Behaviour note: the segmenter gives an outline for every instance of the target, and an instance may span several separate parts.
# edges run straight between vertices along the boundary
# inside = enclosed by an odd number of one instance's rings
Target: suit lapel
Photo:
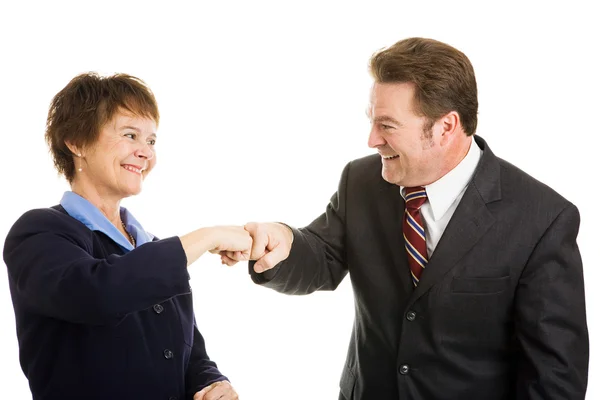
[[[402,231],[402,218],[404,210],[404,201],[400,193],[400,188],[396,185],[390,184],[386,182],[381,178],[381,189],[377,207],[383,230],[383,237],[387,241],[387,245],[391,252],[395,269],[399,273],[403,289],[408,293],[413,292],[413,287],[406,251],[404,245],[404,241]]]
[[[483,150],[483,154],[472,180],[447,226],[422,275],[419,283],[413,292],[408,304],[413,303],[439,281],[453,268],[478,241],[493,224],[495,220],[487,208],[487,203],[500,199],[500,167],[496,158],[483,140],[476,136],[476,141]]]
[[[476,243],[491,226],[494,220],[475,188],[471,186],[467,190],[444,232],[423,273],[420,280],[411,297],[411,303],[426,292],[446,274]]]

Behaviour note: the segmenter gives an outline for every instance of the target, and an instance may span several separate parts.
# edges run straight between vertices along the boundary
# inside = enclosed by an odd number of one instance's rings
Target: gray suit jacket
[[[576,241],[580,222],[577,208],[550,188],[493,154],[483,139],[475,137],[483,153],[475,174],[430,260],[416,289],[412,287],[402,233],[403,200],[398,187],[382,180],[380,156],[374,155],[353,161],[346,166],[338,188],[324,214],[304,228],[294,230],[294,240],[290,256],[275,268],[262,274],[250,273],[255,282],[287,294],[306,294],[318,290],[334,290],[349,271],[355,297],[355,321],[340,384],[340,400],[443,399],[484,399],[488,400],[543,399],[585,399],[589,356],[582,264]]]

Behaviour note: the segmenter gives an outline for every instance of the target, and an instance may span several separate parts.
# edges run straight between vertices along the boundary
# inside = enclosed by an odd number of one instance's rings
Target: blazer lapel
[[[404,209],[404,201],[401,195],[399,186],[388,183],[381,178],[381,190],[377,208],[378,210],[384,237],[391,252],[395,269],[398,271],[401,281],[402,287],[408,294],[413,292],[413,286],[406,251],[404,246],[404,242],[402,230],[402,220]]]
[[[411,304],[424,294],[450,271],[477,242],[493,224],[495,220],[487,208],[487,203],[500,199],[500,167],[497,160],[483,139],[476,136],[476,141],[483,150],[482,156],[473,178],[445,230],[422,275],[419,283],[410,298],[409,304]]]

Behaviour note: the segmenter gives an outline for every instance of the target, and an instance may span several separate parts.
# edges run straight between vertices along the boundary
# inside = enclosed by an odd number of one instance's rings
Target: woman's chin
[[[134,186],[128,187],[124,190],[122,192],[122,197],[125,198],[137,195],[140,193],[141,193],[142,189],[141,185],[137,186]]]

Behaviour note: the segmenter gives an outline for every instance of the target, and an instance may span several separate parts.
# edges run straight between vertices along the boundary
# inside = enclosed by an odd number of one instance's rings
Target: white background
[[[27,209],[55,205],[68,185],[56,175],[42,137],[49,100],[78,73],[93,70],[103,73],[126,72],[144,79],[156,93],[162,116],[158,143],[159,161],[140,196],[123,202],[151,232],[161,237],[182,234],[202,226],[276,220],[303,227],[323,211],[336,186],[343,166],[352,159],[373,153],[367,146],[369,124],[365,115],[370,81],[366,66],[372,52],[409,36],[425,36],[447,42],[465,52],[474,65],[478,81],[480,106],[478,134],[486,139],[493,151],[557,190],[579,207],[582,218],[579,241],[585,269],[591,353],[588,399],[600,399],[598,354],[599,316],[594,311],[599,301],[596,236],[599,219],[592,193],[598,186],[598,48],[600,34],[591,1],[568,1],[561,7],[545,2],[487,3],[404,1],[237,1],[190,2],[156,1],[1,2],[0,9],[0,153],[1,194],[0,237],[3,241],[11,225]],[[353,299],[348,279],[336,291],[291,298],[251,284],[245,264],[230,268],[221,266],[217,257],[208,254],[191,267],[196,315],[210,354],[246,400],[336,399],[353,318]],[[0,273],[1,398],[30,399],[27,383],[19,366],[15,326],[6,273]]]

